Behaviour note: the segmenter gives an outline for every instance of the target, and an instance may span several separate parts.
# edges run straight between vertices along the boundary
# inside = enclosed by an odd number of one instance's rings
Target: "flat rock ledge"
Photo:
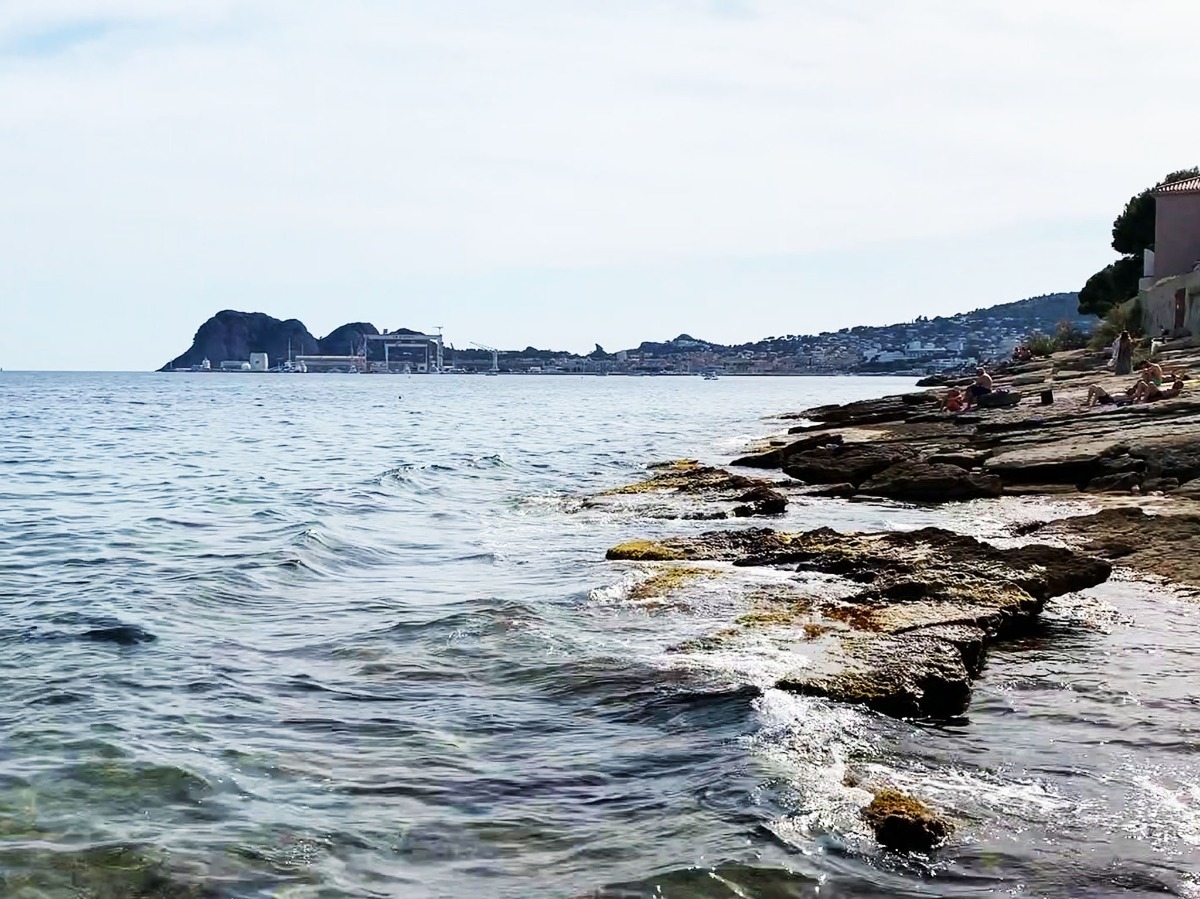
[[[1139,506],[1105,509],[1090,515],[1074,517],[1051,522],[1036,522],[1019,529],[1022,534],[1041,534],[1072,541],[1084,552],[1115,561],[1121,565],[1161,577],[1190,592],[1200,591],[1200,515],[1174,511],[1163,514],[1148,514]]]
[[[1005,549],[936,527],[907,532],[843,534],[824,528],[802,533],[785,533],[766,528],[749,528],[655,541],[632,541],[609,549],[607,559],[643,562],[727,562],[736,567],[759,566],[834,576],[846,588],[813,595],[798,584],[776,613],[756,616],[765,626],[785,627],[799,634],[813,663],[777,680],[780,689],[862,705],[894,717],[949,718],[963,714],[969,702],[973,678],[980,672],[988,644],[1027,627],[1052,597],[1096,586],[1110,577],[1111,562],[1067,549],[1037,544]]]
[[[1035,364],[1007,366],[994,372],[997,386],[1011,402],[962,414],[940,411],[945,389],[922,391],[845,404],[818,407],[779,417],[806,421],[731,463],[736,467],[777,470],[806,485],[838,488],[824,495],[881,497],[918,502],[948,502],[1010,494],[1063,493],[1162,493],[1188,500],[1200,499],[1200,392],[1191,381],[1180,396],[1148,404],[1087,406],[1088,388],[1095,384],[1116,397],[1133,384],[1133,378],[1112,376],[1100,354],[1072,351]],[[1189,343],[1163,349],[1156,359],[1169,371],[1191,379],[1200,367],[1200,348]]]

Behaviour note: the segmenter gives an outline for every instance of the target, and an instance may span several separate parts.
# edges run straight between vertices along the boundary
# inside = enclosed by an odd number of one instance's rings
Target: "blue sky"
[[[370,320],[382,327],[444,328],[452,342],[613,349],[684,332],[726,342],[946,313],[1076,287],[1107,261],[1110,222],[1127,198],[1168,171],[1200,162],[1196,65],[1163,32],[1200,28],[1200,6],[1164,0],[1047,0],[1038,4],[985,0],[470,0],[456,2],[238,0],[7,0],[0,4],[0,163],[5,173],[5,215],[0,218],[0,367],[153,369],[185,348],[198,325],[217,309],[238,308],[300,318],[319,336],[346,320]]]

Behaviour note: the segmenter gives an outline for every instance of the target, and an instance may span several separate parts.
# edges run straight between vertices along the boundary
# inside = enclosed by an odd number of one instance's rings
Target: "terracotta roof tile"
[[[1181,193],[1200,192],[1200,176],[1169,183],[1157,188],[1155,194],[1168,193]]]

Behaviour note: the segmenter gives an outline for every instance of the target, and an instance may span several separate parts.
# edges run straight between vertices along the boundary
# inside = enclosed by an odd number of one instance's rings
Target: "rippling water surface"
[[[769,689],[778,668],[803,662],[768,648],[696,657],[667,649],[737,618],[740,600],[717,583],[700,585],[686,603],[640,603],[629,597],[635,569],[602,560],[606,547],[633,536],[697,531],[699,523],[648,519],[635,508],[588,508],[581,495],[638,478],[646,461],[687,455],[725,462],[747,437],[772,429],[764,414],[895,391],[903,382],[847,379],[528,378],[34,374],[0,373],[0,896],[271,897],[501,896],[508,897],[1195,896],[1200,854],[1200,604],[1123,579],[1050,604],[1039,632],[993,651],[966,718],[933,728]],[[815,500],[793,504],[784,527],[903,528],[938,523],[997,539],[1016,521],[1080,508],[997,501],[938,511]],[[907,786],[958,820],[954,841],[931,860],[903,860],[878,851],[858,820],[868,795],[855,781]]]

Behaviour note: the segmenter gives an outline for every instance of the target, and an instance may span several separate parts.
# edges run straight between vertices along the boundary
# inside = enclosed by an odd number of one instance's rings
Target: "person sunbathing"
[[[1133,394],[1137,389],[1137,385],[1121,394],[1111,395],[1099,385],[1092,385],[1089,389],[1085,406],[1102,405],[1110,405],[1123,406],[1135,402]],[[1138,382],[1142,384],[1147,382]]]
[[[1148,380],[1141,380],[1134,385],[1132,397],[1134,402],[1147,403],[1177,397],[1182,391],[1185,382],[1177,375],[1169,388],[1163,388]]]

